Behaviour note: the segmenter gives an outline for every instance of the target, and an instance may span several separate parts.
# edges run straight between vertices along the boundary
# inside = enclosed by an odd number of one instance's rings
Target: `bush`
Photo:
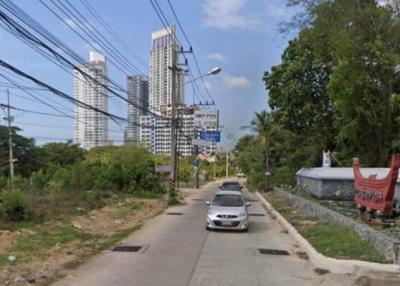
[[[8,221],[19,221],[24,219],[26,215],[26,205],[24,200],[23,193],[19,191],[7,191],[1,193],[0,200],[0,213],[1,217]]]
[[[0,175],[0,191],[4,189],[6,189],[8,182],[7,177],[3,176]]]

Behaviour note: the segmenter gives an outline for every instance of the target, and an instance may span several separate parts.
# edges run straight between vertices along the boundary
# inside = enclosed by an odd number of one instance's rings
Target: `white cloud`
[[[279,19],[284,19],[289,17],[289,15],[287,7],[284,5],[278,5],[270,3],[266,3],[266,5],[267,15],[274,18]]]
[[[207,55],[207,59],[212,60],[220,61],[224,61],[226,60],[225,56],[219,53],[212,53]]]
[[[243,76],[234,76],[228,75],[224,77],[224,82],[227,87],[232,89],[239,88],[245,88],[251,85],[251,83],[249,79],[247,77]]]
[[[244,29],[256,29],[260,26],[260,22],[256,19],[248,15],[243,15],[243,9],[245,5],[248,0],[205,0],[203,6],[203,20],[207,26],[214,27],[222,30],[235,28]]]

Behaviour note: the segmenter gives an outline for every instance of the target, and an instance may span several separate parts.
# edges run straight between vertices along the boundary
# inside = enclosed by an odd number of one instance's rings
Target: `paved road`
[[[250,216],[249,233],[215,232],[209,232],[205,230],[205,219],[207,208],[203,201],[210,200],[216,189],[216,183],[212,183],[200,191],[192,192],[187,199],[187,205],[170,208],[166,212],[181,212],[183,215],[171,215],[163,214],[150,221],[140,230],[122,242],[123,244],[144,246],[142,250],[136,253],[114,252],[108,251],[96,257],[67,277],[54,285],[59,286],[174,286],[227,285],[231,286],[272,285],[351,285],[347,277],[332,275],[318,276],[307,261],[299,258],[295,253],[299,250],[289,236],[283,232],[281,227],[267,216]],[[258,252],[258,248],[269,248],[286,250],[290,252],[290,256],[263,255]],[[266,214],[260,202],[254,201],[248,212],[255,214]],[[246,192],[246,197],[251,200],[256,200],[254,195]]]

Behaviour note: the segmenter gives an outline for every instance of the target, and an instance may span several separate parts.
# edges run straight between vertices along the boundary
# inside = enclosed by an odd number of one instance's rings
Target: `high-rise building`
[[[107,100],[107,91],[105,87],[107,83],[106,79],[107,75],[106,62],[106,58],[101,54],[94,52],[90,52],[90,59],[88,63],[79,66],[79,69],[84,72],[82,74],[78,69],[74,70],[74,93],[75,99],[101,110],[107,111],[108,107]],[[108,143],[107,131],[108,127],[108,121],[106,115],[93,110],[75,104],[75,127],[74,142],[80,145],[82,148],[89,149],[93,147],[107,145]],[[88,74],[91,78],[85,75]]]
[[[153,112],[163,112],[171,106],[172,100],[172,91],[173,79],[171,67],[178,66],[178,46],[176,42],[176,36],[175,27],[172,26],[165,29],[158,31],[152,33],[152,39],[150,55],[150,81],[149,86],[150,90],[149,95],[149,105]],[[175,91],[176,99],[175,101],[177,105],[184,103],[184,76],[183,72],[176,72],[176,82]]]
[[[177,107],[177,116],[179,119],[179,128],[177,144],[177,149],[180,155],[185,156],[191,156],[193,151],[193,147],[191,139],[197,139],[199,135],[200,131],[216,131],[218,127],[219,115],[218,111],[210,111],[192,107],[187,107],[182,105],[182,106]],[[159,118],[152,115],[140,116],[141,129],[140,127],[140,142],[154,154],[170,154],[171,142],[171,133],[170,120],[163,118]],[[215,142],[207,146],[199,146],[198,152],[206,155],[210,155],[216,152],[216,144]],[[166,116],[170,115],[170,109],[167,109]]]
[[[127,83],[128,99],[130,103],[128,105],[128,124],[126,132],[126,143],[130,143],[139,144],[140,140],[140,127],[139,129],[140,116],[146,116],[149,105],[149,82],[147,76],[135,75],[133,76],[127,76]]]

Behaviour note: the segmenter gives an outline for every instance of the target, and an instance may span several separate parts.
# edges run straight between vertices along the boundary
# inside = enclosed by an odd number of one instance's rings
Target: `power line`
[[[9,108],[15,110],[24,112],[29,113],[41,115],[57,117],[65,117],[65,115],[63,115],[52,113],[42,112],[26,109],[21,108],[6,104],[1,104],[0,102],[0,107],[5,108]]]
[[[141,64],[144,66],[146,65],[145,61],[131,48],[129,46],[112,28],[96,10],[91,6],[87,0],[80,0],[80,1],[86,8],[103,26],[116,41],[133,57]]]
[[[191,42],[185,31],[182,26],[180,21],[170,0],[167,0],[169,6],[173,14],[173,15],[177,22],[178,26],[185,38],[190,47],[193,47]],[[211,100],[214,101],[210,94],[208,89],[205,83],[204,78],[202,75],[198,62],[195,52],[194,52],[192,48],[192,54],[195,64],[197,70],[199,74],[201,80],[203,84],[204,90],[205,88],[206,93]]]
[[[18,87],[26,93],[35,99],[39,102],[47,106],[61,114],[68,117],[71,117],[74,118],[70,115],[69,115],[63,111],[62,111],[55,107],[43,100],[38,97],[28,90],[19,85],[12,80],[6,76],[2,74],[0,74],[0,76],[4,78],[17,87]]]
[[[46,51],[58,61],[78,71],[86,78],[102,86],[111,93],[128,103],[157,117],[164,117],[153,112],[148,109],[125,98],[106,85],[101,83],[96,79],[89,75],[58,52],[39,39],[23,27],[6,15],[4,12],[0,11],[0,17],[10,30],[16,35],[22,37],[29,43],[37,45],[43,49],[35,49],[47,58],[50,56],[42,52]],[[19,8],[11,3],[6,3],[2,0],[0,5],[5,6],[8,11],[9,11],[27,25],[59,48],[77,61],[81,61],[81,57],[59,40],[42,26],[30,17]],[[128,93],[109,79],[105,79],[126,93]],[[6,6],[8,5],[12,5],[12,7]]]
[[[82,35],[77,32],[77,28],[82,31],[91,41],[86,39],[85,37],[81,37],[85,41],[94,49],[99,52],[98,48],[91,42],[93,41],[100,45],[119,65],[123,67],[125,71],[119,70],[125,74],[127,70],[129,74],[130,72],[134,71],[134,73],[140,73],[140,71],[116,51],[112,44],[99,33],[97,31],[93,25],[89,22],[83,16],[68,0],[58,1],[58,5],[55,0],[50,0],[56,8],[73,22],[75,26],[70,25],[63,20],[66,25],[78,35],[81,36]],[[43,2],[43,0],[38,0],[55,15],[56,13],[50,7]],[[63,4],[66,3],[69,7]],[[115,66],[118,68],[118,65]]]
[[[150,4],[152,5],[153,9],[164,27],[167,31],[170,31],[169,27],[170,25],[163,11],[160,6],[156,0],[149,0]],[[188,59],[184,53],[182,54],[185,60],[185,63],[187,63],[189,72],[189,76],[191,77],[191,81],[190,81],[193,87],[193,89],[198,91],[200,96],[202,94],[201,93],[198,87],[197,83],[194,79]],[[174,40],[180,47],[184,46],[182,44],[175,34],[172,34]],[[201,101],[200,97],[199,100]],[[195,95],[196,97],[196,92]]]
[[[0,65],[18,75],[30,80],[38,85],[48,89],[50,91],[54,94],[61,97],[73,102],[74,103],[84,108],[90,109],[97,112],[102,114],[110,118],[115,121],[118,125],[117,121],[127,121],[127,119],[117,116],[90,105],[78,100],[67,94],[58,90],[55,88],[45,83],[30,75],[29,75],[13,66],[0,59]]]

